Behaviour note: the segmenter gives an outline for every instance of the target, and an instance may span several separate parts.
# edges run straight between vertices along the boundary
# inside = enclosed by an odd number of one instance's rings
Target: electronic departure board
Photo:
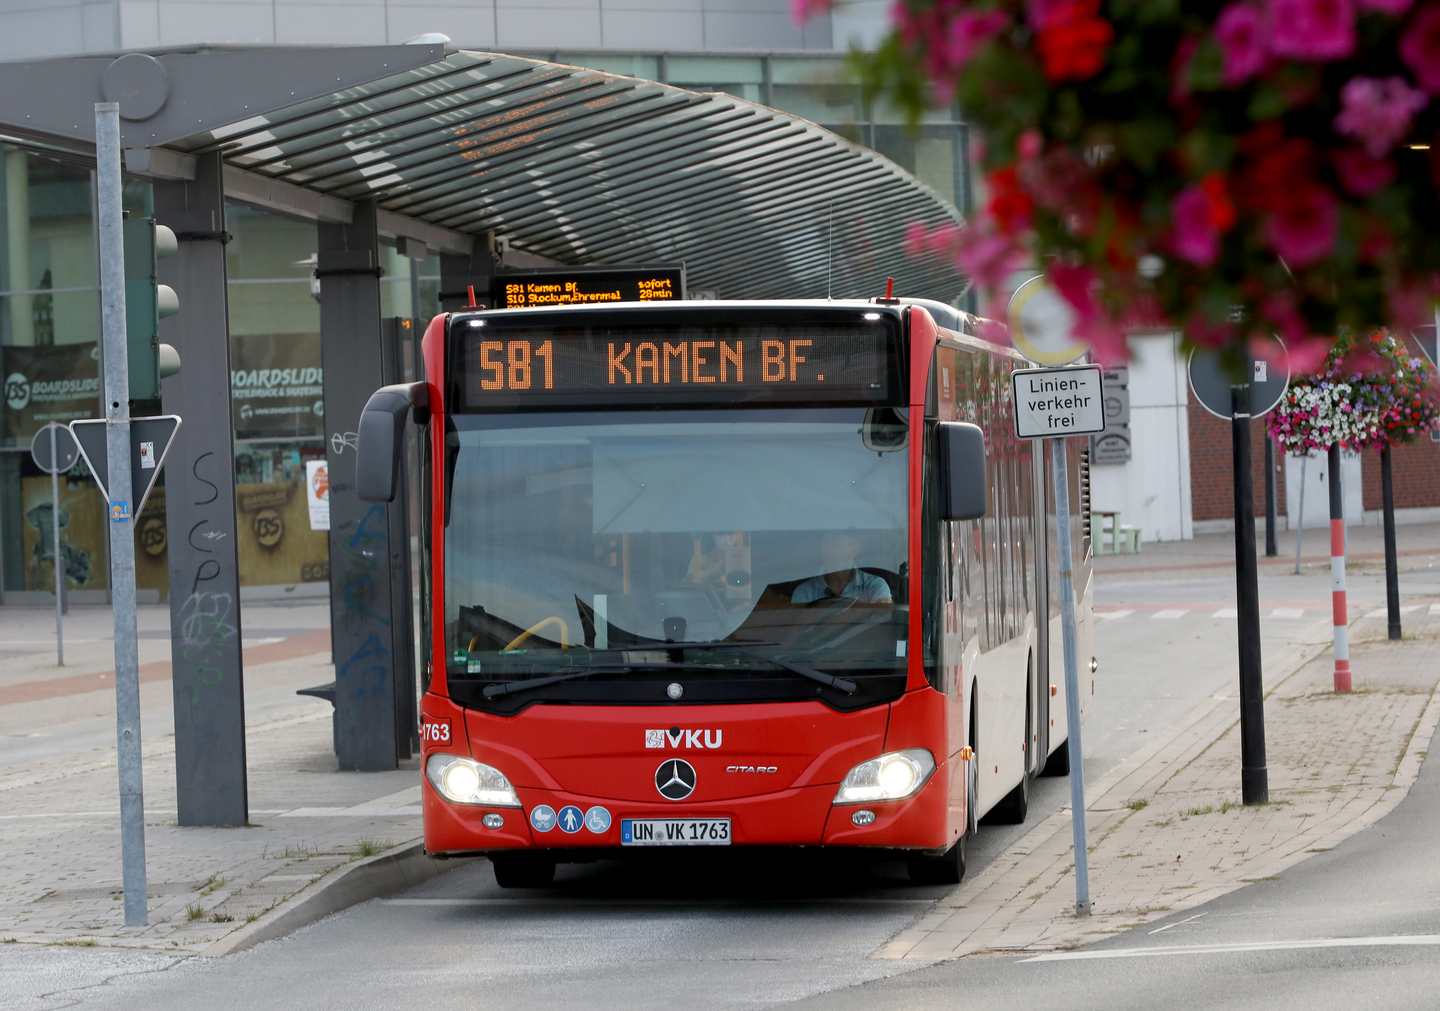
[[[894,315],[853,311],[808,312],[787,320],[785,311],[666,311],[664,320],[651,312],[589,313],[566,320],[538,314],[532,326],[524,316],[459,319],[455,320],[453,374],[460,385],[459,409],[471,411],[569,407],[738,402],[892,404],[902,397],[898,351],[899,320]]]
[[[492,305],[499,309],[625,302],[676,301],[685,299],[684,265],[657,265],[659,266],[548,268],[539,270],[511,271],[493,277]]]

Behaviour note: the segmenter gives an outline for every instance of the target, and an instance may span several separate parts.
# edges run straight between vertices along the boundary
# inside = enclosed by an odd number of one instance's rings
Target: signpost
[[[1193,351],[1189,363],[1190,384],[1198,400],[1210,413],[1231,421],[1235,524],[1241,742],[1242,756],[1242,795],[1245,805],[1268,802],[1268,776],[1265,749],[1253,476],[1251,457],[1250,421],[1271,411],[1284,394],[1289,382],[1288,360],[1283,342],[1272,336],[1273,351],[1268,360],[1251,356],[1244,366],[1241,382],[1235,382],[1214,352]]]
[[[1017,436],[1022,439],[1052,440],[1059,564],[1061,610],[1073,832],[1076,874],[1076,913],[1081,916],[1089,915],[1091,908],[1088,879],[1088,857],[1080,718],[1080,697],[1076,650],[1075,610],[1065,437],[1101,433],[1106,425],[1102,371],[1098,364],[1063,368],[1017,370],[1011,373],[1011,392]]]
[[[71,469],[78,458],[78,447],[68,428],[53,421],[43,426],[33,438],[31,448],[32,459],[41,470],[51,475],[52,509],[51,513],[53,564],[56,600],[57,666],[64,666],[62,616],[65,612],[65,592],[66,568],[60,545],[60,504],[58,475]]]

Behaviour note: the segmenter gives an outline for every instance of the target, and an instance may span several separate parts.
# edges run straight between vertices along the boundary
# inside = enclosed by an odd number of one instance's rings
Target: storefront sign
[[[320,363],[319,335],[314,333],[239,335],[233,339],[231,383],[232,416],[236,439],[318,437],[323,431],[323,370]]]
[[[330,527],[329,500],[328,462],[323,460],[308,460],[306,464],[306,498],[309,514],[310,530],[315,531],[328,531]]]
[[[67,422],[77,419],[95,417],[99,412],[98,346],[93,342],[44,346],[7,346],[3,348],[4,394],[4,437],[10,445],[27,444],[36,432],[50,421]]]

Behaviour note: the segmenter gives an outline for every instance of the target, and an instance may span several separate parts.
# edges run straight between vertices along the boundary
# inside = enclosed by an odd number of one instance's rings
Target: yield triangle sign
[[[123,511],[123,518],[139,516],[158,475],[181,420],[178,415],[132,418],[130,424],[132,486],[129,500],[119,498],[125,493],[117,489],[112,492],[109,481],[107,435],[109,425],[105,419],[76,420],[70,423],[70,428],[84,458],[113,512],[118,505]]]

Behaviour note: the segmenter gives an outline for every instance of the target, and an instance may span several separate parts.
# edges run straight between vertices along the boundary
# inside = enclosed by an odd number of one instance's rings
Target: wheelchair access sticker
[[[130,510],[128,501],[122,500],[112,500],[110,503],[110,519],[112,523],[127,522],[130,518]]]

